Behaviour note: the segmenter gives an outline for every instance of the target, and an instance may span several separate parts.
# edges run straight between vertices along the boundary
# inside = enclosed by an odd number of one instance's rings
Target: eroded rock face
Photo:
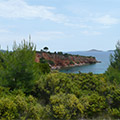
[[[36,57],[35,61],[37,62],[41,62],[40,61],[41,58],[46,60],[48,62],[52,69],[60,69],[62,67],[77,66],[83,65],[86,64],[91,64],[96,63],[98,62],[95,57],[87,56],[89,57],[85,56],[76,55],[64,54],[51,53],[45,52],[36,52]]]

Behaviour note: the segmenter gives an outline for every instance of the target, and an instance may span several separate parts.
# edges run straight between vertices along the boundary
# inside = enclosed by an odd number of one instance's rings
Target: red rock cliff
[[[50,65],[52,69],[57,69],[58,67],[58,69],[62,67],[77,66],[86,64],[90,64],[97,63],[97,59],[96,61],[95,57],[87,56],[89,57],[77,55],[64,54],[52,53],[48,52],[50,53],[46,52],[36,52],[36,62],[40,62],[41,57],[42,58],[46,60]]]

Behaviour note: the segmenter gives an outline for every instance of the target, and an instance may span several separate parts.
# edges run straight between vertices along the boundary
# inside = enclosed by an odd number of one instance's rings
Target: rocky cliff
[[[59,68],[63,67],[78,66],[88,64],[93,64],[98,62],[95,57],[87,56],[89,57],[77,55],[65,54],[61,53],[63,52],[54,53],[46,52],[36,52],[36,62],[48,62],[52,69],[61,69]]]

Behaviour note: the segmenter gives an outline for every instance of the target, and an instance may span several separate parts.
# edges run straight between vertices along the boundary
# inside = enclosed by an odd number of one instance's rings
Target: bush
[[[82,104],[85,108],[85,115],[84,113],[85,117],[92,118],[93,116],[96,117],[102,112],[103,112],[106,107],[106,100],[105,102],[106,99],[102,96],[101,96],[97,93],[92,93],[91,95],[87,95],[80,98],[80,100]]]
[[[8,98],[1,98],[0,101],[0,119],[6,119],[11,120],[17,118],[18,115],[17,106],[13,101]]]
[[[48,63],[40,63],[38,64],[39,70],[39,71],[41,74],[45,74],[50,72],[50,67]]]
[[[70,65],[74,65],[74,62],[72,61],[70,61]]]
[[[120,117],[120,107],[119,109],[115,108],[113,108],[109,110],[109,114],[113,117],[114,120],[114,118],[119,119]]]
[[[53,66],[56,64],[51,60],[48,60],[48,63]]]
[[[40,63],[47,63],[47,59],[46,61],[44,57],[43,57],[41,58],[40,59]]]
[[[34,87],[34,95],[38,97],[38,96],[44,98],[45,101],[49,102],[49,99],[51,95],[54,95],[58,93],[64,93],[75,94],[78,98],[83,95],[85,94],[89,94],[91,92],[95,91],[102,95],[103,95],[103,91],[105,94],[106,88],[106,83],[102,75],[101,76],[89,74],[69,74],[54,72],[56,73],[51,73],[45,76],[40,77],[40,78],[36,83]]]
[[[58,52],[58,55],[63,55],[63,52]]]
[[[72,118],[76,119],[78,116],[81,117],[82,117],[84,109],[84,108],[81,103],[80,103],[78,98],[73,94],[65,94],[59,93],[61,94],[51,96],[50,98],[50,102],[51,110],[53,113],[52,112],[53,117],[52,115],[53,118],[63,120],[63,119],[68,120],[72,119]]]
[[[37,100],[33,97],[31,95],[27,97],[26,97],[23,93],[19,95],[18,93],[18,95],[14,94],[12,94],[8,96],[0,98],[0,119],[10,119],[8,120],[17,119],[33,119],[38,120],[43,119],[47,119],[47,112],[46,112],[44,107],[42,107],[38,102],[37,104]],[[17,91],[13,91],[16,93],[17,93]]]

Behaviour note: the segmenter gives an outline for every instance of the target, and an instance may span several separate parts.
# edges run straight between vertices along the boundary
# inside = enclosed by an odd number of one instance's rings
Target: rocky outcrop
[[[87,64],[91,64],[96,63],[98,62],[95,57],[89,56],[88,57],[86,56],[75,55],[67,54],[58,53],[42,52],[36,52],[36,62],[41,62],[42,59],[42,61],[44,60],[48,62],[52,69],[60,69],[62,67],[79,66]]]

